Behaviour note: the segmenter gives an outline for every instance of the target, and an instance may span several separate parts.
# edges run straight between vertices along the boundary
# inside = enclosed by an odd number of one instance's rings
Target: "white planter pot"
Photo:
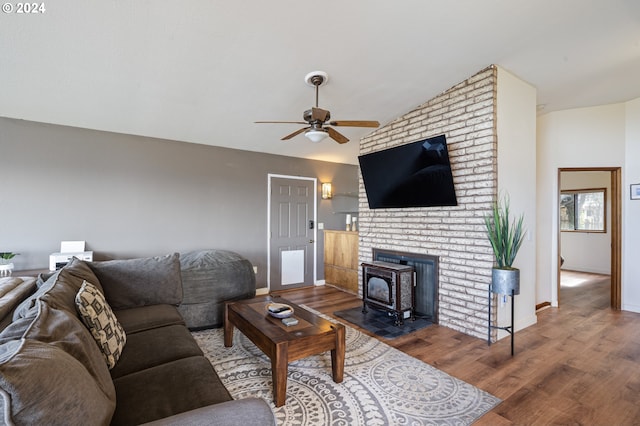
[[[5,276],[11,276],[12,272],[14,268],[14,264],[12,263],[2,263],[4,264],[0,264],[0,276],[4,277]]]

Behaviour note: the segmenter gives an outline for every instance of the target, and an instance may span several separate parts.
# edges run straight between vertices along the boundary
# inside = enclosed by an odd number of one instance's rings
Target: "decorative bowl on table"
[[[280,303],[271,302],[266,305],[266,309],[268,314],[276,318],[280,318],[280,319],[289,317],[293,315],[294,309],[290,306],[286,304]]]

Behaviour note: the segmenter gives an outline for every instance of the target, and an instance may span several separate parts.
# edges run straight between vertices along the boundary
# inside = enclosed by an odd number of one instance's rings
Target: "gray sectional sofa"
[[[36,285],[30,277],[0,280],[0,312],[12,319],[0,333],[0,424],[125,425],[150,423],[160,425],[272,425],[276,423],[269,405],[261,399],[233,400],[193,338],[178,308],[183,300],[182,271],[179,254],[141,259],[87,262],[76,259],[47,279],[41,279]],[[209,251],[184,256],[193,271],[216,273],[206,259],[216,255]],[[212,296],[214,292],[203,290],[193,305],[223,303]],[[190,319],[196,328],[214,321],[197,313]],[[255,294],[255,286],[245,294],[225,293],[223,297],[239,298]],[[89,288],[93,289],[95,298],[88,301],[79,296]],[[7,306],[31,292],[29,296],[9,312]],[[110,356],[118,360],[110,370],[107,364]],[[86,315],[87,310],[99,319]]]

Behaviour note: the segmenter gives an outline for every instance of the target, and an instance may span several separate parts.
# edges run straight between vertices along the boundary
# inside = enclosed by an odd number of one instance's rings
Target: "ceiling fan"
[[[282,138],[282,140],[287,140],[292,138],[303,132],[307,138],[314,142],[319,142],[323,140],[328,136],[341,144],[348,142],[349,139],[330,126],[363,127],[369,127],[376,128],[381,124],[377,121],[347,120],[331,121],[331,116],[329,111],[318,107],[318,99],[319,87],[328,81],[328,73],[321,71],[313,71],[305,76],[305,82],[309,85],[315,87],[316,99],[315,106],[308,110],[304,111],[303,116],[304,121],[257,121],[254,123],[280,123],[305,124],[309,126],[298,130]]]

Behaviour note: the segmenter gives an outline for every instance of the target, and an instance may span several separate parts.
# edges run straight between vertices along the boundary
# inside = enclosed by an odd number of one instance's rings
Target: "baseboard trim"
[[[624,311],[628,311],[633,312],[640,313],[640,305],[630,304],[625,304],[622,306],[622,310]]]
[[[541,303],[536,305],[536,312],[547,308],[551,307],[551,303],[547,301]]]
[[[256,296],[265,295],[269,294],[269,289],[265,287],[266,288],[260,288],[256,289]]]

